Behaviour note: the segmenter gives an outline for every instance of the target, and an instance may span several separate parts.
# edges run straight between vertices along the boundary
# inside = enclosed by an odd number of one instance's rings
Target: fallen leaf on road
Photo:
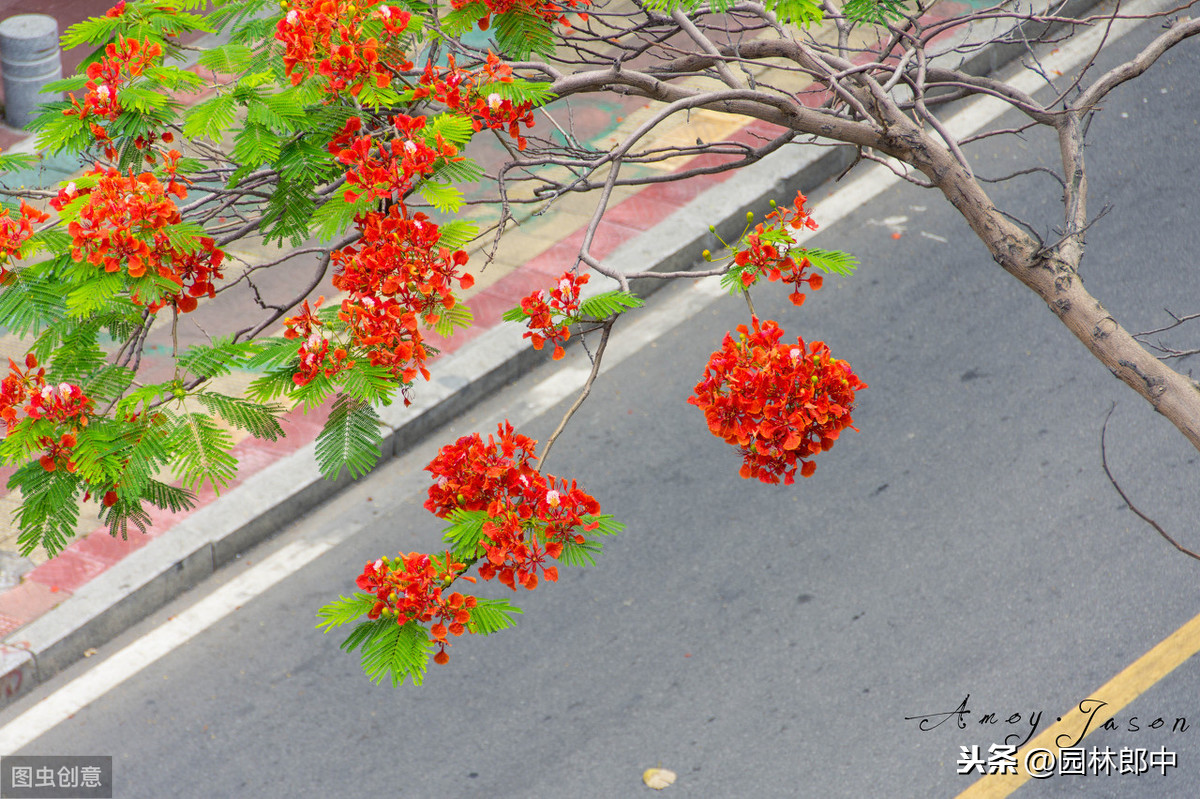
[[[677,774],[669,770],[660,768],[649,768],[643,772],[643,782],[649,787],[656,790],[662,790],[675,782]]]

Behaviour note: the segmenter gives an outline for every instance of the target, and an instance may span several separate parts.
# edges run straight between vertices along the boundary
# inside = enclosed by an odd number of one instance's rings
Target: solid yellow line
[[[1089,717],[1091,721],[1087,731],[1088,736],[1157,682],[1200,651],[1200,615],[1199,614],[1087,697],[1108,703]],[[1057,757],[1060,746],[1055,742],[1062,735],[1064,746],[1076,746],[1089,718],[1077,706],[1021,749],[1026,752],[1039,748],[1049,749]],[[959,795],[956,799],[1000,799],[1008,796],[1031,778],[1024,766],[1023,759],[1019,753],[1017,774],[985,775]],[[1094,705],[1088,703],[1089,712]]]

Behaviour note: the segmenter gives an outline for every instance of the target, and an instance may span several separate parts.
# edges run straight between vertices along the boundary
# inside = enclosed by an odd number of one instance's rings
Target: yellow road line
[[[1099,728],[1127,705],[1187,660],[1200,651],[1200,615],[1197,615],[1094,692],[1087,698],[1103,701],[1106,705],[1093,712],[1094,702],[1085,704],[1086,714],[1077,706],[1026,745],[1025,751],[1043,748],[1054,752],[1056,759],[1060,748],[1078,746],[1082,738]],[[1023,758],[1019,756],[1017,774],[998,774],[984,776],[959,795],[956,799],[999,799],[1010,795],[1031,778],[1024,766]]]

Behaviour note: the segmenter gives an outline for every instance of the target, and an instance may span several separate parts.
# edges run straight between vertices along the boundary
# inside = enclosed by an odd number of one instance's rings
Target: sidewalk
[[[182,514],[154,513],[151,532],[121,542],[95,523],[81,525],[78,538],[52,561],[42,553],[23,559],[17,551],[15,531],[7,520],[18,501],[0,487],[0,704],[0,708],[197,583],[242,552],[334,496],[347,480],[325,481],[316,470],[312,447],[325,415],[294,410],[285,417],[286,438],[273,443],[242,436],[233,450],[239,461],[239,477],[219,498],[206,490],[193,510]],[[384,408],[384,459],[404,451],[437,425],[461,413],[484,396],[548,359],[549,350],[533,351],[517,325],[501,325],[501,315],[529,293],[546,287],[574,264],[595,197],[571,195],[505,235],[497,256],[462,299],[474,311],[474,324],[447,340],[432,341],[444,353],[431,365],[432,381],[415,385],[413,406]],[[593,242],[591,253],[627,270],[691,268],[704,248],[716,246],[707,226],[714,224],[725,236],[741,231],[748,209],[760,214],[771,197],[785,202],[799,190],[809,191],[842,170],[851,160],[846,148],[784,148],[758,164],[732,172],[618,191]],[[728,140],[757,144],[780,130],[761,122],[705,111],[693,111],[687,121],[680,119],[656,131],[656,144]],[[648,107],[621,106],[615,102],[588,106],[592,142],[603,145],[636,128],[650,112]],[[14,335],[0,336],[0,356],[21,359],[27,349]],[[237,394],[254,376],[243,372],[222,379],[214,388]],[[707,155],[670,164],[672,171],[713,162],[719,157]],[[47,171],[67,177],[71,164],[47,164]],[[236,253],[251,262],[266,255],[245,247]],[[147,350],[148,367],[169,362]],[[964,6],[943,4],[937,17],[953,13]],[[22,133],[0,129],[0,143]],[[477,270],[482,259],[473,251],[470,268]],[[979,55],[994,67],[994,54]],[[16,148],[31,147],[27,137]]]

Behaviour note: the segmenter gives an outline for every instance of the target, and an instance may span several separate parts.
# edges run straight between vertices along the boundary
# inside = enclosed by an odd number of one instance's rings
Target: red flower
[[[48,220],[49,215],[34,208],[21,201],[18,218],[11,218],[9,208],[0,208],[0,281],[8,272],[8,262],[21,259],[21,248],[27,239],[33,235],[33,225]]]
[[[777,206],[766,218],[768,224],[759,224],[746,237],[746,246],[735,253],[734,264],[741,269],[741,281],[747,288],[764,275],[771,281],[780,281],[795,286],[789,298],[797,306],[803,304],[806,295],[800,290],[802,285],[807,284],[810,290],[816,291],[822,287],[823,279],[820,274],[810,274],[811,262],[802,256],[798,262],[788,252],[790,245],[796,243],[786,228],[796,229],[805,228],[816,230],[817,224],[803,208],[807,198],[799,191],[791,209]]]
[[[520,308],[527,318],[527,324],[530,329],[523,337],[530,339],[534,348],[540,350],[546,342],[554,343],[553,360],[561,359],[566,352],[562,346],[570,337],[569,325],[574,322],[579,310],[581,287],[588,282],[589,276],[566,272],[560,278],[555,288],[548,293],[544,290],[532,293],[521,300]]]
[[[738,341],[726,334],[722,349],[712,354],[703,378],[688,401],[702,409],[711,432],[739,449],[744,457],[740,476],[773,483],[793,484],[797,468],[805,478],[815,471],[814,455],[830,448],[846,426],[854,430],[851,416],[856,391],[868,387],[856,377],[846,362],[832,358],[827,346],[819,341],[807,346],[799,337],[794,347],[780,342],[784,331],[772,320],[761,324],[753,317],[753,332],[740,325]]]
[[[157,300],[148,306],[152,312],[171,304],[182,312],[194,310],[197,296],[215,296],[213,281],[223,277],[220,269],[224,254],[210,237],[199,238],[195,249],[185,250],[174,245],[165,229],[180,222],[181,216],[172,197],[186,198],[186,187],[174,176],[174,167],[181,155],[172,149],[165,157],[168,177],[165,185],[152,173],[122,173],[114,168],[105,169],[98,164],[84,175],[95,179],[90,186],[79,187],[72,181],[62,186],[50,205],[58,211],[83,197],[78,213],[67,229],[72,238],[72,259],[91,263],[107,272],[123,271],[138,283],[150,273],[168,280],[180,287],[179,294]]]
[[[323,88],[334,96],[346,91],[357,98],[368,80],[379,87],[388,86],[393,74],[379,56],[380,50],[395,50],[395,38],[403,36],[412,14],[385,5],[369,16],[369,5],[339,0],[297,0],[277,24],[275,38],[284,44],[283,64],[293,86],[320,73],[324,79]],[[383,38],[379,39],[364,35],[364,25],[370,16],[383,22]],[[390,65],[401,72],[412,68],[412,64],[402,59]]]

